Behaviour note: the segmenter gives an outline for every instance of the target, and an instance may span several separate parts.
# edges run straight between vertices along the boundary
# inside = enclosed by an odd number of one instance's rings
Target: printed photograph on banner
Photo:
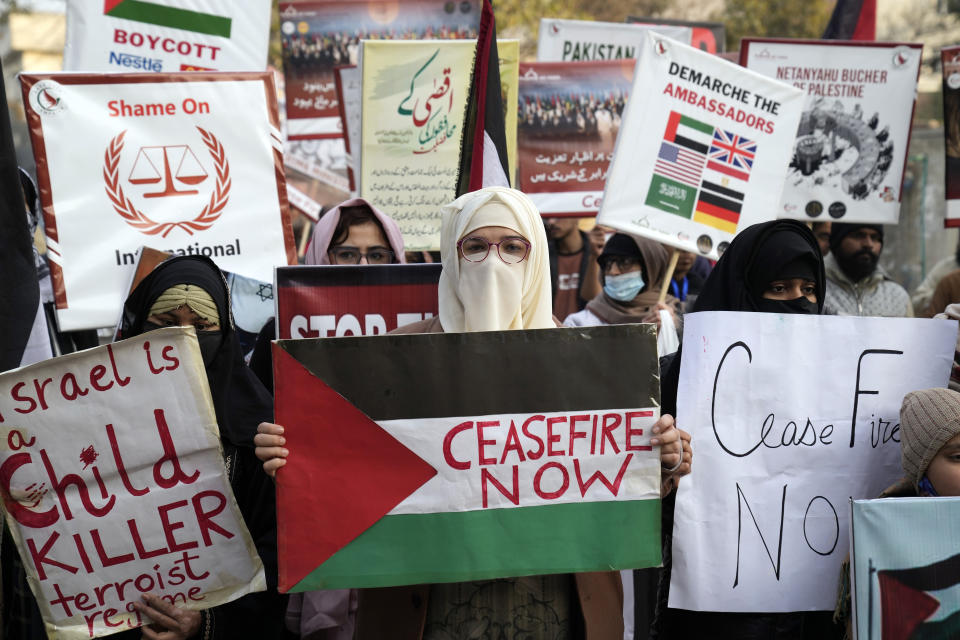
[[[520,98],[518,106],[519,189],[529,195],[542,214],[566,214],[589,215],[597,212],[625,105],[631,89],[635,60],[624,60],[552,63],[525,63],[520,66]]]
[[[295,266],[276,268],[277,293],[276,310],[278,339],[291,339],[381,335],[402,326],[437,316],[439,311],[437,293],[441,264],[394,265],[388,270],[377,265]]]
[[[772,78],[789,83],[805,92],[807,99],[797,132],[778,217],[810,220],[896,224],[898,220],[906,155],[910,137],[922,45],[893,43],[839,43],[832,41],[805,41],[746,38],[741,46],[740,61],[745,67]]]
[[[304,0],[279,2],[281,42],[288,96],[287,101],[288,132],[291,139],[318,137],[338,137],[342,134],[333,75],[335,66],[358,64],[361,40],[476,39],[480,16],[480,0],[447,1],[443,0],[373,0],[367,3],[348,0]]]
[[[348,171],[349,160],[343,138],[287,140],[284,145],[284,166],[294,173],[294,178],[316,181],[333,190],[338,194],[349,194],[350,190]],[[342,200],[322,201],[326,206],[333,206]]]
[[[455,40],[391,41],[364,40],[362,44],[362,114],[360,195],[395,219],[401,228],[407,251],[439,250],[441,207],[454,200],[465,109],[476,42]],[[500,68],[501,78],[516,77],[517,72],[503,56]],[[505,115],[507,129],[516,130],[517,111],[508,108]],[[517,41],[498,41],[498,48],[517,47]]]
[[[278,341],[273,344],[277,420],[284,423],[288,446],[298,451],[277,475],[280,591],[296,592],[320,588],[358,588],[475,580],[656,566],[661,561],[659,452],[650,443],[650,430],[660,416],[655,335],[651,324],[571,329],[410,335]],[[335,482],[340,477],[341,492],[310,491],[311,483]],[[590,383],[612,369],[622,373],[599,387]],[[363,477],[365,482],[341,483],[347,477]]]
[[[679,484],[673,527],[673,559],[669,607],[697,611],[772,613],[834,610],[837,601],[836,581],[849,548],[849,500],[875,497],[901,477],[900,408],[906,392],[947,385],[958,331],[956,321],[907,318],[869,318],[763,313],[705,312],[685,315],[683,344],[698,347],[683,351],[677,399],[677,424],[687,425],[696,445],[697,470]]]
[[[166,0],[71,0],[66,3],[66,34],[63,65],[65,71],[102,72],[261,71],[266,70],[271,8],[271,0],[246,0],[241,4],[227,0],[189,0],[174,2]]]
[[[943,98],[945,148],[946,208],[945,227],[960,226],[960,45],[941,49],[941,60],[943,76],[942,90]]]
[[[541,18],[538,33],[537,62],[566,62],[629,59],[637,59],[646,32],[651,31],[689,45],[692,33],[690,28],[684,26],[637,24],[546,18]]]
[[[715,56],[648,32],[639,57],[601,202],[597,223],[716,259],[741,228],[776,217],[782,181],[787,171],[791,145],[802,110],[803,93],[789,85],[764,77]]]
[[[38,174],[60,329],[71,330],[113,326],[117,320],[139,247],[146,246],[175,255],[206,255],[227,271],[267,282],[272,281],[272,267],[296,260],[282,162],[282,148],[272,73],[261,73],[160,75],[146,74],[29,74],[20,76]]]
[[[0,493],[4,499],[6,520],[50,638],[72,640],[106,636],[150,623],[133,605],[146,593],[155,594],[182,609],[196,611],[213,608],[267,588],[263,565],[228,478],[207,377],[194,328],[163,328],[128,340],[68,355],[0,375],[0,410],[3,414],[5,447],[0,452]],[[44,392],[36,392],[43,380],[54,381]]]
[[[886,640],[892,638],[926,638],[946,640],[956,636],[960,626],[960,556],[956,547],[956,523],[960,517],[960,498],[900,497],[894,499],[856,500],[851,502],[852,516],[851,561],[854,626],[859,640]]]

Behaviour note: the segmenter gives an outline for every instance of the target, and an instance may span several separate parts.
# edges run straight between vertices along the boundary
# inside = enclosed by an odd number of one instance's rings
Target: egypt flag
[[[0,371],[10,370],[51,356],[50,345],[46,330],[46,321],[42,310],[34,251],[28,226],[24,192],[21,187],[13,141],[7,102],[3,99],[0,103],[0,276],[4,287],[3,303],[0,308]],[[0,95],[6,95],[0,68]]]
[[[279,587],[281,591],[376,587],[647,567],[660,564],[659,452],[650,445],[651,430],[658,417],[659,389],[655,334],[649,324],[589,328],[290,340],[273,343],[277,422],[284,425],[290,457],[277,476]]]
[[[876,0],[837,0],[836,4],[827,27],[823,35],[823,39],[846,40],[862,40],[870,41],[875,40],[876,26]]]
[[[960,637],[960,609],[954,609],[960,595],[960,554],[925,566],[895,570],[881,570],[877,572],[880,594],[882,629],[882,640],[906,640],[920,637],[924,640],[948,640]],[[948,610],[937,615],[942,606]]]
[[[510,186],[504,108],[501,87],[494,15],[491,0],[483,0],[476,52],[465,116],[456,189],[457,196],[488,186]]]

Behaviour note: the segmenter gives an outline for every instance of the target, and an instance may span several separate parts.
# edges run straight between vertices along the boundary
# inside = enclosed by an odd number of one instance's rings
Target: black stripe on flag
[[[284,340],[277,343],[311,372],[374,420],[650,407],[660,405],[658,361],[654,325],[623,325],[582,328],[562,328],[493,332],[405,335]]]
[[[702,188],[727,197],[733,198],[742,202],[744,197],[744,194],[735,190],[727,188],[712,182],[704,180],[701,186]]]
[[[887,570],[880,571],[906,585],[917,590],[928,591],[938,591],[952,586],[960,582],[960,554],[923,566],[903,569]]]
[[[709,149],[708,145],[696,141],[679,135],[675,135],[673,142],[702,154],[706,154]]]
[[[707,191],[701,190],[699,200],[708,203],[726,210],[741,213],[742,204],[733,200],[723,198]]]

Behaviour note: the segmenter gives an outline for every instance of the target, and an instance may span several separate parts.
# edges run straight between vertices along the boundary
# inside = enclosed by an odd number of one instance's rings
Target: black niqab
[[[229,292],[226,281],[218,267],[209,258],[201,256],[179,256],[164,261],[142,280],[125,302],[119,337],[126,339],[141,334],[150,309],[159,296],[169,288],[179,284],[187,284],[199,286],[210,294],[218,309],[222,339],[216,355],[206,368],[208,381],[220,431],[221,438],[237,446],[253,447],[253,440],[258,423],[272,420],[272,398],[268,391],[250,370],[244,361],[230,308]]]

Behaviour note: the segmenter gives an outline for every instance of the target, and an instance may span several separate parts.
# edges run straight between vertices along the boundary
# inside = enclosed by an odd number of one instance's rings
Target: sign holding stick
[[[107,635],[149,623],[131,605],[149,591],[184,609],[206,609],[230,602],[250,592],[266,590],[263,568],[226,476],[214,411],[198,343],[192,328],[160,329],[115,344],[80,352],[0,375],[0,432],[5,446],[0,451],[0,487],[7,519],[50,638],[68,640]]]

